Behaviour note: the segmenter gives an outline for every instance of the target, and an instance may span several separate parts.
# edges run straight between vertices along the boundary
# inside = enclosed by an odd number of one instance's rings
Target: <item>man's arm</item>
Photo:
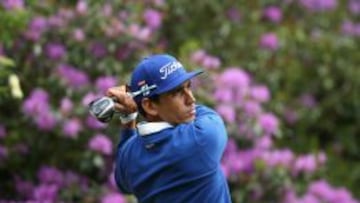
[[[130,138],[136,135],[136,117],[124,118],[125,117],[132,114],[137,113],[137,107],[135,102],[132,97],[127,94],[125,85],[122,86],[114,87],[108,89],[106,93],[107,96],[111,97],[116,99],[115,108],[116,111],[124,115],[123,119],[121,119],[121,131],[120,140],[117,149],[115,161],[115,181],[118,187],[122,192],[127,194],[132,193],[131,189],[127,183],[124,165],[123,163],[126,163],[125,157],[123,153],[123,147]]]
[[[225,125],[220,115],[213,110],[207,107],[200,105],[196,107],[197,114],[196,112],[196,117],[194,121],[194,126],[195,130],[194,134],[196,142],[199,144],[214,161],[219,162],[223,154],[228,138]]]
[[[113,98],[116,100],[115,107],[116,112],[118,112],[122,115],[120,119],[121,121],[121,126],[122,130],[120,140],[118,147],[118,148],[127,140],[134,134],[135,134],[136,124],[137,107],[135,102],[131,96],[127,93],[127,87],[124,85],[120,86],[114,87],[108,89],[106,93],[107,96]]]

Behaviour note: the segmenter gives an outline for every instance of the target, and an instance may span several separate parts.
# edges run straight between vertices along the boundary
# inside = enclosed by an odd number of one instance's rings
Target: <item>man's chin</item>
[[[189,117],[188,119],[186,119],[185,123],[189,123],[195,120],[195,116],[193,116]]]
[[[182,119],[184,120],[180,120],[176,122],[171,123],[171,124],[176,125],[184,123],[189,123],[194,121],[195,120],[195,116],[190,116],[187,118]]]

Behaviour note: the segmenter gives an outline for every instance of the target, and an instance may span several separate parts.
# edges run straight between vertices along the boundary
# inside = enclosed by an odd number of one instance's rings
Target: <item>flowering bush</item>
[[[126,83],[136,62],[144,55],[160,52],[169,52],[175,55],[190,69],[199,66],[207,70],[206,76],[197,78],[194,83],[198,100],[214,107],[225,120],[230,138],[222,162],[222,167],[228,179],[234,202],[282,202],[287,203],[310,202],[358,202],[351,192],[356,191],[360,176],[354,172],[350,180],[341,178],[349,174],[349,167],[360,168],[349,161],[340,167],[341,159],[350,160],[358,156],[355,105],[358,98],[355,90],[358,85],[355,70],[356,50],[359,34],[359,24],[352,19],[359,15],[360,4],[354,0],[343,2],[332,0],[324,1],[308,0],[272,2],[264,1],[245,1],[238,5],[213,1],[203,2],[150,0],[138,1],[67,1],[56,4],[52,1],[21,1],[3,0],[0,5],[0,22],[2,44],[0,44],[0,77],[9,83],[1,83],[0,164],[1,178],[0,201],[18,201],[27,200],[57,202],[134,202],[133,196],[125,196],[116,189],[113,176],[113,153],[118,141],[119,121],[114,120],[108,125],[99,122],[87,113],[87,105],[111,86]],[[337,165],[339,170],[326,170]],[[347,138],[337,138],[344,133]]]

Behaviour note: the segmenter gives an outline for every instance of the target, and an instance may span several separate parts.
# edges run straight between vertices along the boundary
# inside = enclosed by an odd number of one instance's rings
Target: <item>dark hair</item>
[[[137,106],[138,110],[139,113],[144,117],[146,117],[146,113],[141,104],[142,102],[142,98],[140,101],[136,101]],[[158,103],[159,101],[160,95],[154,95],[150,97],[149,98],[150,101]]]

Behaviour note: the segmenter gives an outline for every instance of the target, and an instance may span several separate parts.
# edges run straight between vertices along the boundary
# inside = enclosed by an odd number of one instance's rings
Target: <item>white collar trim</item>
[[[172,125],[166,122],[140,122],[142,123],[138,123],[137,126],[138,131],[141,136],[145,136],[154,133],[159,132],[165,129],[173,127]]]

